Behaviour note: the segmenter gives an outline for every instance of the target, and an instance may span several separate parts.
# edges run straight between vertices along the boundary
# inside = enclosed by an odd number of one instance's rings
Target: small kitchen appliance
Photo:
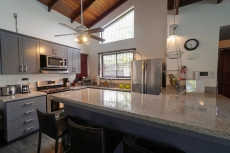
[[[85,78],[82,80],[84,86],[85,85],[92,85],[93,83],[93,79],[87,78]]]
[[[22,78],[22,82],[21,93],[30,93],[29,82],[29,78]]]
[[[16,87],[14,86],[9,85],[5,87],[1,87],[1,90],[2,94],[0,95],[5,96],[14,95],[16,92]]]

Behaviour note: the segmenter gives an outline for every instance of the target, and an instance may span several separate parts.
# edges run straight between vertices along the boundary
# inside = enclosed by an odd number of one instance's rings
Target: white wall
[[[89,73],[90,77],[95,78],[98,74],[98,58],[97,53],[100,52],[110,51],[124,49],[132,48],[136,48],[138,53],[139,52],[142,54],[144,59],[151,58],[163,58],[165,51],[166,45],[167,13],[167,0],[144,0],[144,2],[140,0],[129,0],[93,27],[102,27],[128,9],[134,6],[135,15],[134,20],[135,26],[134,37],[136,38],[103,44],[99,44],[99,42],[91,39],[90,43],[87,47],[89,56]],[[121,81],[115,81],[118,82],[130,82],[123,80]],[[137,57],[138,59],[138,54]]]
[[[176,18],[176,22],[179,26],[177,30],[178,39],[180,46],[181,50],[185,52],[182,59],[183,65],[186,65],[188,69],[187,74],[187,79],[193,79],[193,71],[214,71],[214,78],[205,80],[205,86],[216,87],[217,73],[218,47],[219,49],[219,32],[221,26],[230,25],[230,0],[223,0],[221,4],[215,4],[217,0],[203,0],[203,1],[190,5],[183,7],[179,8],[179,14]],[[186,40],[191,38],[195,38],[199,40],[200,46],[194,51],[192,52],[196,54],[196,59],[192,60],[187,60],[186,56],[189,52],[184,49],[184,44]],[[168,69],[175,69],[175,60],[168,60]],[[168,17],[168,25],[173,24],[173,11],[170,11]],[[171,47],[170,50],[174,50]]]
[[[75,32],[68,29],[58,24],[59,23],[64,23],[74,27],[79,26],[76,22],[71,25],[70,19],[64,16],[53,10],[50,12],[48,12],[47,6],[46,6],[35,0],[0,0],[0,28],[3,29],[15,32],[15,21],[13,17],[13,13],[18,13],[18,29],[19,33],[39,38],[58,43],[74,47],[82,49],[80,48],[82,47],[74,42],[74,36],[58,37],[54,37],[55,34],[62,34]],[[52,79],[56,79],[65,77],[74,79],[75,75],[71,74],[63,75],[46,75],[41,75],[0,75],[0,85],[20,83],[21,78],[28,77],[32,83],[32,86],[36,81],[43,80]],[[82,52],[85,52],[84,48]]]

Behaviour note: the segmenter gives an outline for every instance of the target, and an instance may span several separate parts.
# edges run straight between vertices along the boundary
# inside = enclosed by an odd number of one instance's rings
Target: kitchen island
[[[65,114],[84,119],[94,124],[98,124],[131,135],[138,137],[143,137],[160,141],[170,144],[187,152],[188,153],[202,153],[206,152],[213,153],[230,152],[230,100],[220,95],[213,93],[187,93],[179,97],[172,97],[168,96],[163,93],[159,95],[147,95],[138,93],[106,90],[86,88],[81,90],[71,91],[59,94],[58,93],[53,95],[54,100],[65,104]]]

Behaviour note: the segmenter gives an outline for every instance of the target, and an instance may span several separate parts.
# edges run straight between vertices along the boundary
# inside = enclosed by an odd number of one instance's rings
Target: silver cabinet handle
[[[27,65],[24,65],[23,68],[24,72],[27,72]]]
[[[34,112],[34,110],[29,111],[25,112],[25,114],[28,114]]]
[[[23,72],[23,65],[20,65],[19,67],[19,71],[22,72]]]
[[[33,104],[35,102],[29,102],[31,103],[26,103],[24,104],[25,106]]]
[[[30,122],[34,120],[34,118],[24,121],[27,123]]]
[[[36,127],[34,126],[30,127],[25,130],[28,131]]]
[[[57,55],[57,50],[55,48],[55,55]]]

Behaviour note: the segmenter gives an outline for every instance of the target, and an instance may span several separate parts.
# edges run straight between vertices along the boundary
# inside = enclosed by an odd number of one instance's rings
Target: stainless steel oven
[[[60,57],[54,56],[40,55],[40,64],[41,68],[67,68],[67,58]]]
[[[48,94],[47,97],[47,113],[51,113],[60,114],[60,112],[65,111],[63,110],[64,108],[64,104],[57,101],[54,101],[52,97],[53,94]]]

